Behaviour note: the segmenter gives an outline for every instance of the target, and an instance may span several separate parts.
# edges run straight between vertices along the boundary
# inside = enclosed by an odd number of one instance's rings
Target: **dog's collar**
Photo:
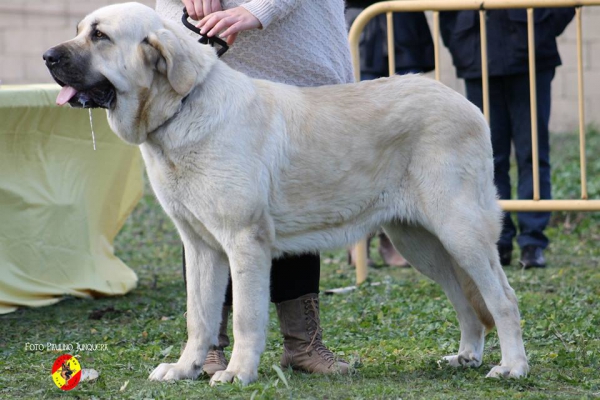
[[[147,134],[151,134],[155,132],[162,127],[168,124],[175,118],[179,115],[182,110],[185,103],[190,96],[190,94],[188,94],[182,99],[176,112],[172,115],[166,120],[150,132]]]
[[[209,37],[201,34],[199,29],[188,21],[189,15],[186,8],[184,6],[183,10],[183,14],[181,20],[185,27],[199,35],[200,35],[199,43],[203,44],[207,44],[211,46],[211,47],[215,47],[215,43],[221,46],[221,48],[217,50],[217,56],[220,58],[229,48],[228,44],[223,40],[217,36]]]
[[[171,116],[168,121],[172,119],[178,115],[181,111],[184,105],[188,98],[189,98],[190,94],[188,94],[182,99],[176,112],[176,113]]]

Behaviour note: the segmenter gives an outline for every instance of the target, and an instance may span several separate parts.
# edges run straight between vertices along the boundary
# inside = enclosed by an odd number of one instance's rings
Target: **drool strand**
[[[96,149],[96,144],[94,131],[93,127],[92,114],[92,109],[90,108],[87,110],[89,111],[89,115],[91,131],[93,143],[93,148],[95,152]]]

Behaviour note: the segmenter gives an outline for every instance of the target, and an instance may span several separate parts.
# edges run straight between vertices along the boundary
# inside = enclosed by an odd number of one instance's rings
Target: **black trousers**
[[[320,257],[318,253],[306,253],[299,255],[285,255],[279,258],[272,260],[271,275],[271,302],[278,303],[295,299],[307,294],[319,292],[320,266]],[[232,306],[232,284],[230,276],[228,284],[225,301],[225,305]],[[183,272],[184,280],[187,286],[186,275],[186,269],[185,252],[183,252]]]

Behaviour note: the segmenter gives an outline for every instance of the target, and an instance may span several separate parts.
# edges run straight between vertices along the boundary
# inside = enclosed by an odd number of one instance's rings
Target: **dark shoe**
[[[320,326],[319,309],[319,300],[317,294],[308,294],[296,299],[275,304],[280,324],[280,329],[284,338],[281,365],[284,368],[292,367],[293,369],[318,374],[347,374],[349,365],[346,361],[338,359],[322,342],[322,330]]]
[[[527,245],[522,248],[521,252],[521,256],[520,263],[524,269],[535,268],[546,268],[546,261],[544,257],[542,248],[537,246],[531,245]]]
[[[203,371],[211,378],[216,372],[226,370],[228,363],[222,347],[214,347],[209,350],[206,357],[205,362],[203,366]]]
[[[501,265],[503,266],[507,266],[511,265],[512,259],[512,253],[513,249],[512,246],[504,245],[498,245],[498,251]]]

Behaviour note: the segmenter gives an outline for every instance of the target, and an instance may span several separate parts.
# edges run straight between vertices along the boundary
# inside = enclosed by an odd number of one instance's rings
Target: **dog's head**
[[[177,112],[183,99],[204,79],[217,59],[213,49],[199,44],[187,37],[180,27],[162,19],[150,8],[138,3],[125,3],[104,7],[88,15],[78,24],[75,38],[51,48],[44,53],[43,57],[50,72],[62,89],[57,99],[57,104],[62,105],[68,102],[72,107],[94,108],[99,107],[107,109],[111,128],[125,141],[135,144],[143,143],[147,137],[147,133],[153,131]]]

